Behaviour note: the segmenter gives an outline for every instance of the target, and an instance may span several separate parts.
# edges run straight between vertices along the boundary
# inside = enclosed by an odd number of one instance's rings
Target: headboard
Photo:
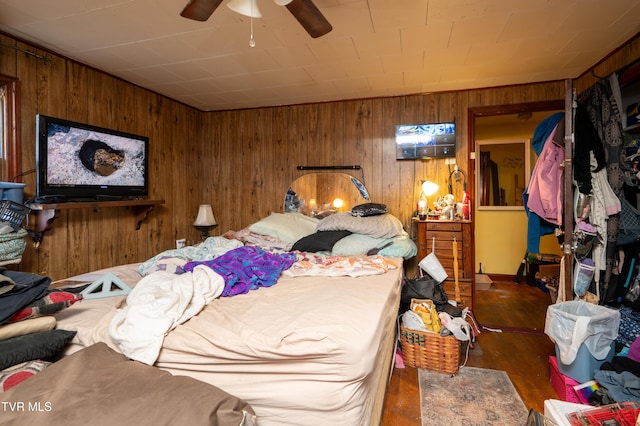
[[[314,217],[321,218],[333,213],[350,211],[355,206],[369,201],[369,194],[363,183],[355,177],[347,173],[330,171],[326,172],[319,172],[315,171],[301,176],[294,181],[285,195],[284,208],[285,213],[297,212]]]

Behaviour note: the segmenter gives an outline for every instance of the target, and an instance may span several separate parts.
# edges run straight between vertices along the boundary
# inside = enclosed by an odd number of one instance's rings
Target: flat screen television
[[[55,201],[133,199],[148,196],[148,165],[149,141],[147,137],[65,120],[39,114],[37,118],[36,149],[36,199],[55,199]]]
[[[444,158],[455,157],[456,153],[456,139],[455,122],[444,122],[441,123],[397,125],[395,130],[396,156],[397,160],[431,158]]]

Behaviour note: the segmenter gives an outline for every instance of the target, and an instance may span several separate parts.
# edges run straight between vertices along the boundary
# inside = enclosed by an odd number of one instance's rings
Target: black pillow
[[[351,212],[352,216],[361,217],[380,215],[388,213],[386,205],[377,203],[367,203],[361,204],[353,207]]]
[[[294,250],[308,252],[331,251],[336,242],[352,233],[350,231],[342,230],[337,230],[335,231],[319,231],[304,237],[295,242],[291,249]]]
[[[28,361],[39,359],[51,359],[57,357],[76,334],[76,331],[70,331],[58,329],[33,333],[8,339],[0,342],[0,370]]]

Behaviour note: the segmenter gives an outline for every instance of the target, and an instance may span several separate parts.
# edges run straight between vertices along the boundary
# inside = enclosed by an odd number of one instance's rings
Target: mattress
[[[381,380],[387,379],[394,337],[402,275],[402,259],[392,259],[399,267],[383,274],[360,277],[281,277],[274,286],[252,291],[246,294],[215,299],[199,313],[166,335],[155,366],[176,375],[189,376],[213,385],[248,402],[256,412],[259,425],[369,425],[380,405]],[[68,354],[98,342],[103,342],[117,350],[108,334],[109,323],[117,311],[125,302],[124,296],[82,301],[57,314],[58,328],[78,331]],[[90,280],[111,271],[127,284],[133,285],[141,278],[137,273],[137,265],[125,265],[74,278],[78,280]]]

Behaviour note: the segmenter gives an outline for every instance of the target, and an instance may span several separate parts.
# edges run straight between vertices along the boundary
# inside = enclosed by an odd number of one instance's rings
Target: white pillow
[[[348,213],[337,213],[323,219],[319,224],[317,230],[320,231],[326,231],[345,230],[350,231],[355,234],[362,234],[377,238],[390,238],[404,234],[403,226],[399,219],[390,214],[386,214],[364,217],[355,217]]]
[[[267,235],[289,243],[293,243],[302,238],[315,232],[318,224],[320,220],[298,213],[274,213],[249,226],[249,230],[254,233],[262,235]]]

